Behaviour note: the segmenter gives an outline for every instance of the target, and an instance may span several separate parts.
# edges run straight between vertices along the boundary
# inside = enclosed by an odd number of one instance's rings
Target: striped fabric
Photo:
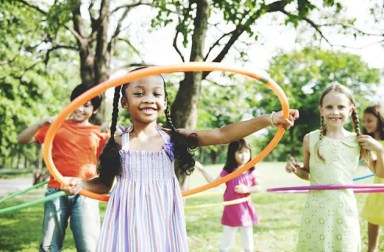
[[[156,251],[163,252],[174,251],[181,252],[188,251],[188,247],[185,224],[182,200],[178,182],[174,172],[173,161],[169,157],[164,150],[160,151],[131,151],[123,147],[120,152],[122,159],[123,171],[122,176],[117,178],[117,182],[111,194],[105,215],[98,246],[98,251],[104,252],[108,251],[141,252],[151,252]],[[160,133],[166,142],[170,141],[169,136],[164,132],[159,129]],[[124,134],[129,136],[129,132]]]

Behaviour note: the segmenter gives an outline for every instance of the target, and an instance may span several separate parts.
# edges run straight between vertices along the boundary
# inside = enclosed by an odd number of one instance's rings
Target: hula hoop
[[[372,174],[367,175],[359,177],[353,179],[353,181],[357,181],[369,178],[374,176],[375,174],[372,173]]]
[[[62,196],[66,195],[65,192],[61,191],[58,192],[53,194],[52,194],[43,198],[39,199],[29,202],[23,203],[18,205],[0,209],[0,214],[2,214],[18,210],[24,208],[51,200],[59,197]]]
[[[384,184],[368,184],[364,185],[320,185],[304,186],[300,186],[282,187],[270,188],[265,191],[270,192],[279,192],[292,193],[303,192],[301,193],[307,192],[313,190],[341,190],[352,189],[356,193],[375,193],[384,192]]]
[[[1,203],[7,200],[14,198],[19,195],[23,194],[35,188],[41,187],[42,186],[48,183],[48,181],[44,181],[42,182],[41,182],[32,186],[17,192],[11,194],[0,199],[0,203]]]
[[[97,85],[84,93],[75,99],[60,112],[49,128],[44,141],[44,160],[51,175],[61,184],[67,184],[67,182],[60,172],[56,168],[52,158],[52,143],[56,132],[65,119],[80,106],[99,94],[103,93],[109,88],[121,85],[151,76],[169,73],[180,72],[184,72],[221,71],[244,75],[259,81],[267,85],[274,93],[280,101],[282,108],[282,116],[287,119],[289,115],[289,109],[287,97],[281,88],[277,83],[270,79],[262,77],[252,72],[236,68],[223,65],[219,63],[194,62],[165,66],[156,66],[140,69],[118,78],[106,81]],[[270,142],[256,157],[246,164],[232,173],[213,182],[190,190],[183,193],[183,197],[193,194],[215,187],[232,179],[254,166],[258,162],[265,158],[279,142],[285,132],[285,128],[279,127],[274,137]],[[110,196],[97,194],[83,189],[79,193],[84,196],[104,201],[108,200]]]
[[[197,210],[202,208],[206,208],[211,207],[224,205],[222,206],[228,206],[242,203],[247,201],[251,199],[251,197],[250,196],[246,196],[248,197],[233,200],[229,201],[226,201],[219,203],[204,204],[195,206],[186,206],[185,205],[184,210]]]

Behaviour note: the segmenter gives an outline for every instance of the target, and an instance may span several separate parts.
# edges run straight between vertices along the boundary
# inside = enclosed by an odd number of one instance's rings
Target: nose
[[[154,102],[153,98],[149,95],[148,95],[144,97],[143,102],[146,103],[150,104],[154,103]]]

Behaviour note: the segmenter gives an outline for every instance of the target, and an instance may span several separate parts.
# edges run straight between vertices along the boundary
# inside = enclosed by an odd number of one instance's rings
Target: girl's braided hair
[[[354,108],[351,115],[354,130],[357,136],[360,136],[361,134],[359,126],[359,119],[357,113],[356,104],[352,91],[345,86],[343,85],[338,84],[335,84],[328,86],[322,93],[319,100],[319,105],[321,108],[325,95],[332,92],[344,94],[347,97]],[[319,140],[316,144],[315,148],[318,158],[322,160],[323,161],[325,161],[324,157],[321,154],[319,150],[319,145],[325,135],[327,130],[325,125],[323,116],[320,116],[320,131]],[[361,149],[360,157],[364,157],[367,155],[367,151],[365,149]]]
[[[109,179],[110,177],[120,176],[122,171],[121,166],[121,161],[119,152],[121,147],[115,141],[114,137],[116,130],[119,108],[120,92],[122,97],[125,95],[125,91],[129,84],[128,83],[121,86],[115,87],[113,102],[113,107],[111,127],[110,129],[111,137],[105,146],[100,156],[98,166],[99,176],[103,181],[103,178]],[[195,133],[188,136],[183,135],[175,128],[170,116],[169,107],[169,102],[165,111],[166,119],[168,125],[171,129],[171,137],[174,147],[174,153],[175,161],[179,169],[181,174],[190,175],[194,169],[195,161],[193,157],[194,155],[194,151],[197,147],[197,137]],[[168,103],[168,94],[166,90],[166,84],[163,77],[160,75],[164,83],[165,99]],[[133,71],[143,68],[143,66],[134,70]]]

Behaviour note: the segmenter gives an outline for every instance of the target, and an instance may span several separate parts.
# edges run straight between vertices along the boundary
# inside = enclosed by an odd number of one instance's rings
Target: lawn
[[[294,251],[302,208],[305,200],[305,194],[288,194],[261,192],[252,196],[252,200],[261,219],[261,224],[254,226],[254,238],[256,251],[279,252],[288,251]],[[224,186],[220,186],[207,192],[186,199],[186,220],[190,251],[217,251],[221,238],[221,226],[220,222],[222,210],[221,201]],[[37,251],[41,235],[43,208],[42,204],[14,212],[0,215],[0,251]],[[306,182],[284,172],[284,163],[262,163],[257,166],[260,182],[264,188],[280,186],[306,185]],[[2,208],[20,203],[43,196],[44,189],[37,189],[23,196],[2,203],[0,207]],[[196,171],[190,178],[189,183],[190,188],[201,185],[205,183],[200,173]],[[63,251],[75,251],[72,235],[68,228]],[[218,176],[221,166],[216,165],[205,168],[214,176]],[[366,250],[366,223],[362,221],[363,250]],[[241,241],[238,234],[232,251],[241,251]],[[360,209],[363,205],[366,194],[358,194],[357,198]],[[368,174],[367,169],[361,168],[358,176]],[[106,203],[102,202],[100,205],[102,214],[105,210]],[[217,202],[218,206],[203,207],[207,203],[212,204]],[[198,209],[187,209],[191,206],[203,206]],[[361,183],[371,183],[368,178]],[[384,244],[383,239],[380,244]]]

